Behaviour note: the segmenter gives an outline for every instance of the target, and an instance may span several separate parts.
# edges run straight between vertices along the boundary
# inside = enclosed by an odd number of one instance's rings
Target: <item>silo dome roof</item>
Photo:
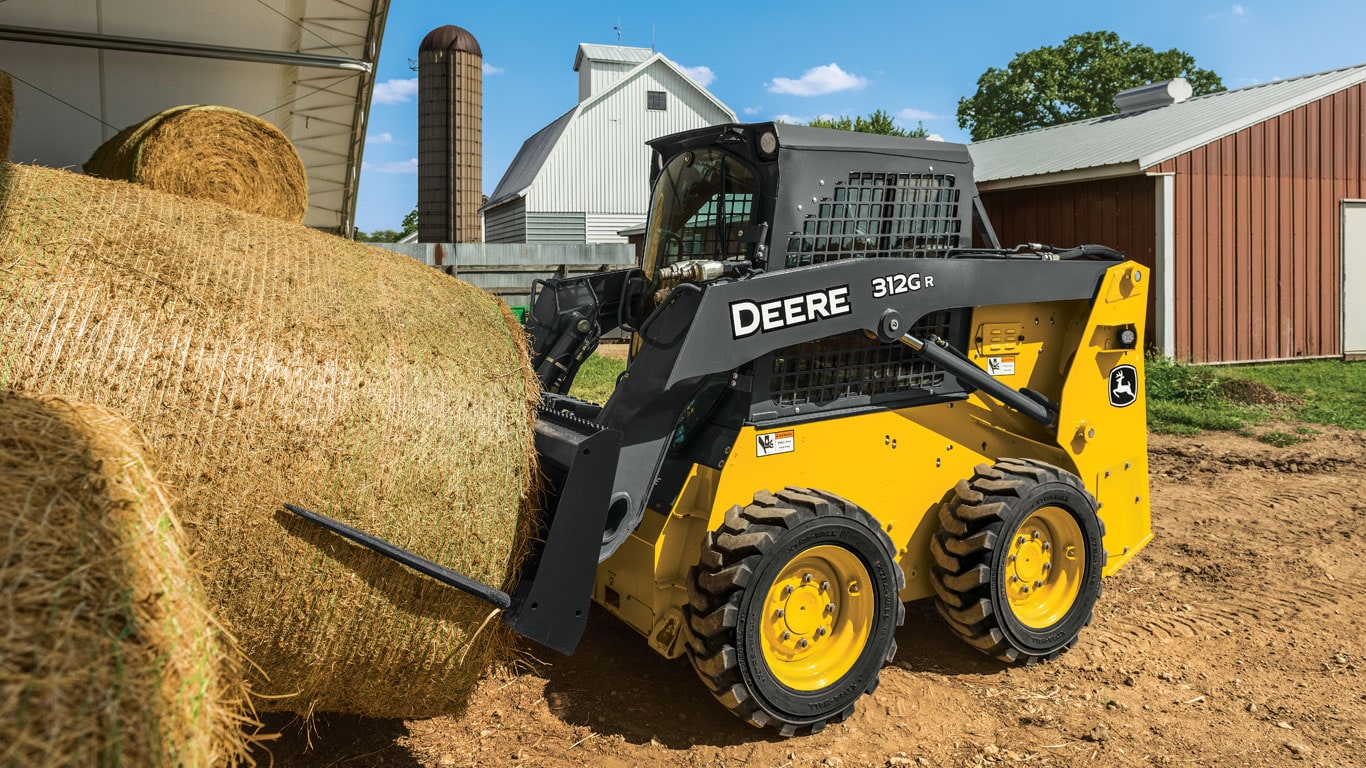
[[[434,29],[426,35],[419,46],[419,52],[436,52],[449,50],[472,53],[482,58],[482,51],[477,41],[471,33],[460,27],[452,25],[446,25]]]

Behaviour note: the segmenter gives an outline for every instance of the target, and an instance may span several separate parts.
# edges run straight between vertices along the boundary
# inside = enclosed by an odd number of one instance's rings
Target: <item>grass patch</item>
[[[1260,441],[1274,446],[1283,447],[1287,447],[1304,442],[1308,439],[1303,436],[1282,431],[1274,430],[1255,436]]]
[[[570,389],[570,394],[581,399],[601,404],[605,403],[615,389],[617,378],[625,368],[626,362],[594,353],[588,358],[580,368]]]
[[[1186,365],[1162,358],[1150,358],[1145,365],[1149,426],[1153,432],[1188,435],[1207,430],[1237,431],[1272,445],[1293,446],[1322,431],[1301,425],[1288,432],[1276,430],[1258,434],[1251,426],[1272,418],[1366,430],[1366,364],[1327,360],[1219,368]]]
[[[1320,360],[1300,363],[1273,364],[1237,367],[1228,370],[1226,375],[1258,381],[1281,392],[1293,395],[1303,401],[1303,405],[1294,409],[1294,414],[1298,419],[1315,424],[1332,425],[1355,430],[1366,429],[1366,362],[1346,362],[1338,360]]]

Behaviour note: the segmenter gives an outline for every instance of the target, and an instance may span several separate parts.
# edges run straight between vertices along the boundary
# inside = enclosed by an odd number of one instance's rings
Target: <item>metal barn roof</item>
[[[308,174],[309,206],[305,224],[330,231],[347,231],[353,221],[367,114],[389,0],[217,0],[208,3],[161,0],[5,0],[0,9],[0,67],[14,78],[16,112],[10,157],[15,161],[78,169],[96,148],[120,129],[173,106],[214,103],[258,115],[279,127],[296,146]]]
[[[573,67],[574,71],[579,71],[582,63],[585,59],[633,64],[638,64],[647,60],[654,54],[653,50],[646,48],[630,47],[585,43],[581,43],[577,50]]]
[[[1046,179],[1036,178],[1072,172],[1079,176],[1136,174],[1154,165],[1344,89],[1366,81],[1365,64],[1191,98],[1186,101],[1145,110],[1088,119],[969,144],[978,183],[988,189],[1026,185]]]

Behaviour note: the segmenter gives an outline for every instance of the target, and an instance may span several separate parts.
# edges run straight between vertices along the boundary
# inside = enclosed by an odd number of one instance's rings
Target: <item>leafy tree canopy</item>
[[[397,242],[404,234],[393,230],[376,230],[368,233],[357,231],[356,236],[356,240],[360,242]]]
[[[916,129],[908,129],[897,126],[892,116],[879,108],[866,117],[862,116],[855,117],[843,116],[836,118],[816,118],[808,122],[808,126],[868,133],[909,137],[925,137],[927,133],[921,122]]]
[[[1057,46],[1046,46],[1018,54],[1004,70],[991,67],[979,79],[976,94],[960,99],[957,112],[959,127],[969,130],[974,141],[1112,113],[1114,96],[1125,89],[1183,76],[1197,96],[1224,90],[1221,78],[1213,71],[1196,67],[1193,56],[1174,48],[1160,53],[1145,45],[1128,43],[1113,32],[1101,31],[1072,35]]]
[[[401,223],[401,231],[400,236],[405,236],[418,230],[418,210],[416,205],[413,210],[404,217]]]

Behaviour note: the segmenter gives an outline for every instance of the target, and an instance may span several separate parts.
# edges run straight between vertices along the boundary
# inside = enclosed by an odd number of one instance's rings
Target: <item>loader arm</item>
[[[545,392],[563,393],[568,391],[581,365],[597,346],[601,335],[621,327],[631,326],[640,293],[645,283],[643,271],[636,268],[588,274],[572,278],[556,278],[534,281],[532,290],[531,307],[525,323],[531,337],[530,348],[531,362]]]

